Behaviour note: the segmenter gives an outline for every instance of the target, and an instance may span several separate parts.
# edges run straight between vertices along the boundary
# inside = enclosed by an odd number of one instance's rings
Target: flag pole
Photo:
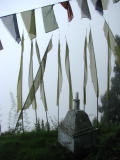
[[[97,128],[98,126],[98,95],[97,97]]]

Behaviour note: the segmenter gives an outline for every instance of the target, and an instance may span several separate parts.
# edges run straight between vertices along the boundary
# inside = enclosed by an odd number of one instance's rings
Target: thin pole
[[[37,121],[37,111],[35,106],[35,112],[36,122],[36,126],[38,124]]]
[[[59,101],[58,103],[58,126],[59,124]]]
[[[23,136],[24,134],[24,124],[23,113],[23,109],[22,112],[22,124]]]
[[[98,126],[98,96],[97,98],[97,128]]]
[[[108,93],[108,123],[110,127],[110,102],[109,91]]]
[[[47,131],[48,129],[48,117],[47,112],[46,110],[46,114],[47,126]]]

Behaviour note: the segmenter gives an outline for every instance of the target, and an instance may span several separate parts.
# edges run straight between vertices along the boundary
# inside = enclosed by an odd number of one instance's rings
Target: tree
[[[115,65],[113,70],[114,74],[114,77],[111,78],[111,88],[109,92],[109,99],[107,99],[107,90],[103,95],[102,94],[100,98],[102,106],[101,104],[98,109],[100,113],[102,113],[101,119],[101,123],[105,123],[110,121],[112,123],[120,122],[120,69],[116,62],[115,61]],[[116,37],[115,37],[118,44],[120,44],[120,36],[116,35]]]

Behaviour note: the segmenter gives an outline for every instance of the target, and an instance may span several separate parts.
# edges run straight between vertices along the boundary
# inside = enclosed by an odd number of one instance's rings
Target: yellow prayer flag
[[[21,12],[21,16],[25,25],[27,31],[31,40],[35,38],[36,36],[36,29],[35,14],[35,10],[34,9],[32,10]]]

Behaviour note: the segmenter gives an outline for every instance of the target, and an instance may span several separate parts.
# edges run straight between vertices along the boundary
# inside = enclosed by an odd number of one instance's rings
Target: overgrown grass
[[[5,134],[0,137],[0,160],[57,160],[72,160],[72,158],[68,155],[70,155],[69,151],[59,145],[57,141],[57,135],[58,135],[57,131],[52,130],[54,131],[40,131],[38,132],[34,131],[27,133],[24,134],[10,135]],[[90,153],[84,160],[119,160],[120,158],[120,126],[111,126],[109,127],[108,125],[104,126],[100,124],[99,123],[97,134],[97,145]],[[79,159],[77,160],[83,160],[81,159],[83,158]]]
[[[0,160],[54,160],[52,159],[64,160],[69,159],[69,156],[68,151],[60,146],[57,141],[57,131],[53,131],[47,132],[48,131],[44,131],[40,132],[34,132],[26,133],[23,135],[21,134],[13,136],[5,136],[5,135],[0,138]]]

